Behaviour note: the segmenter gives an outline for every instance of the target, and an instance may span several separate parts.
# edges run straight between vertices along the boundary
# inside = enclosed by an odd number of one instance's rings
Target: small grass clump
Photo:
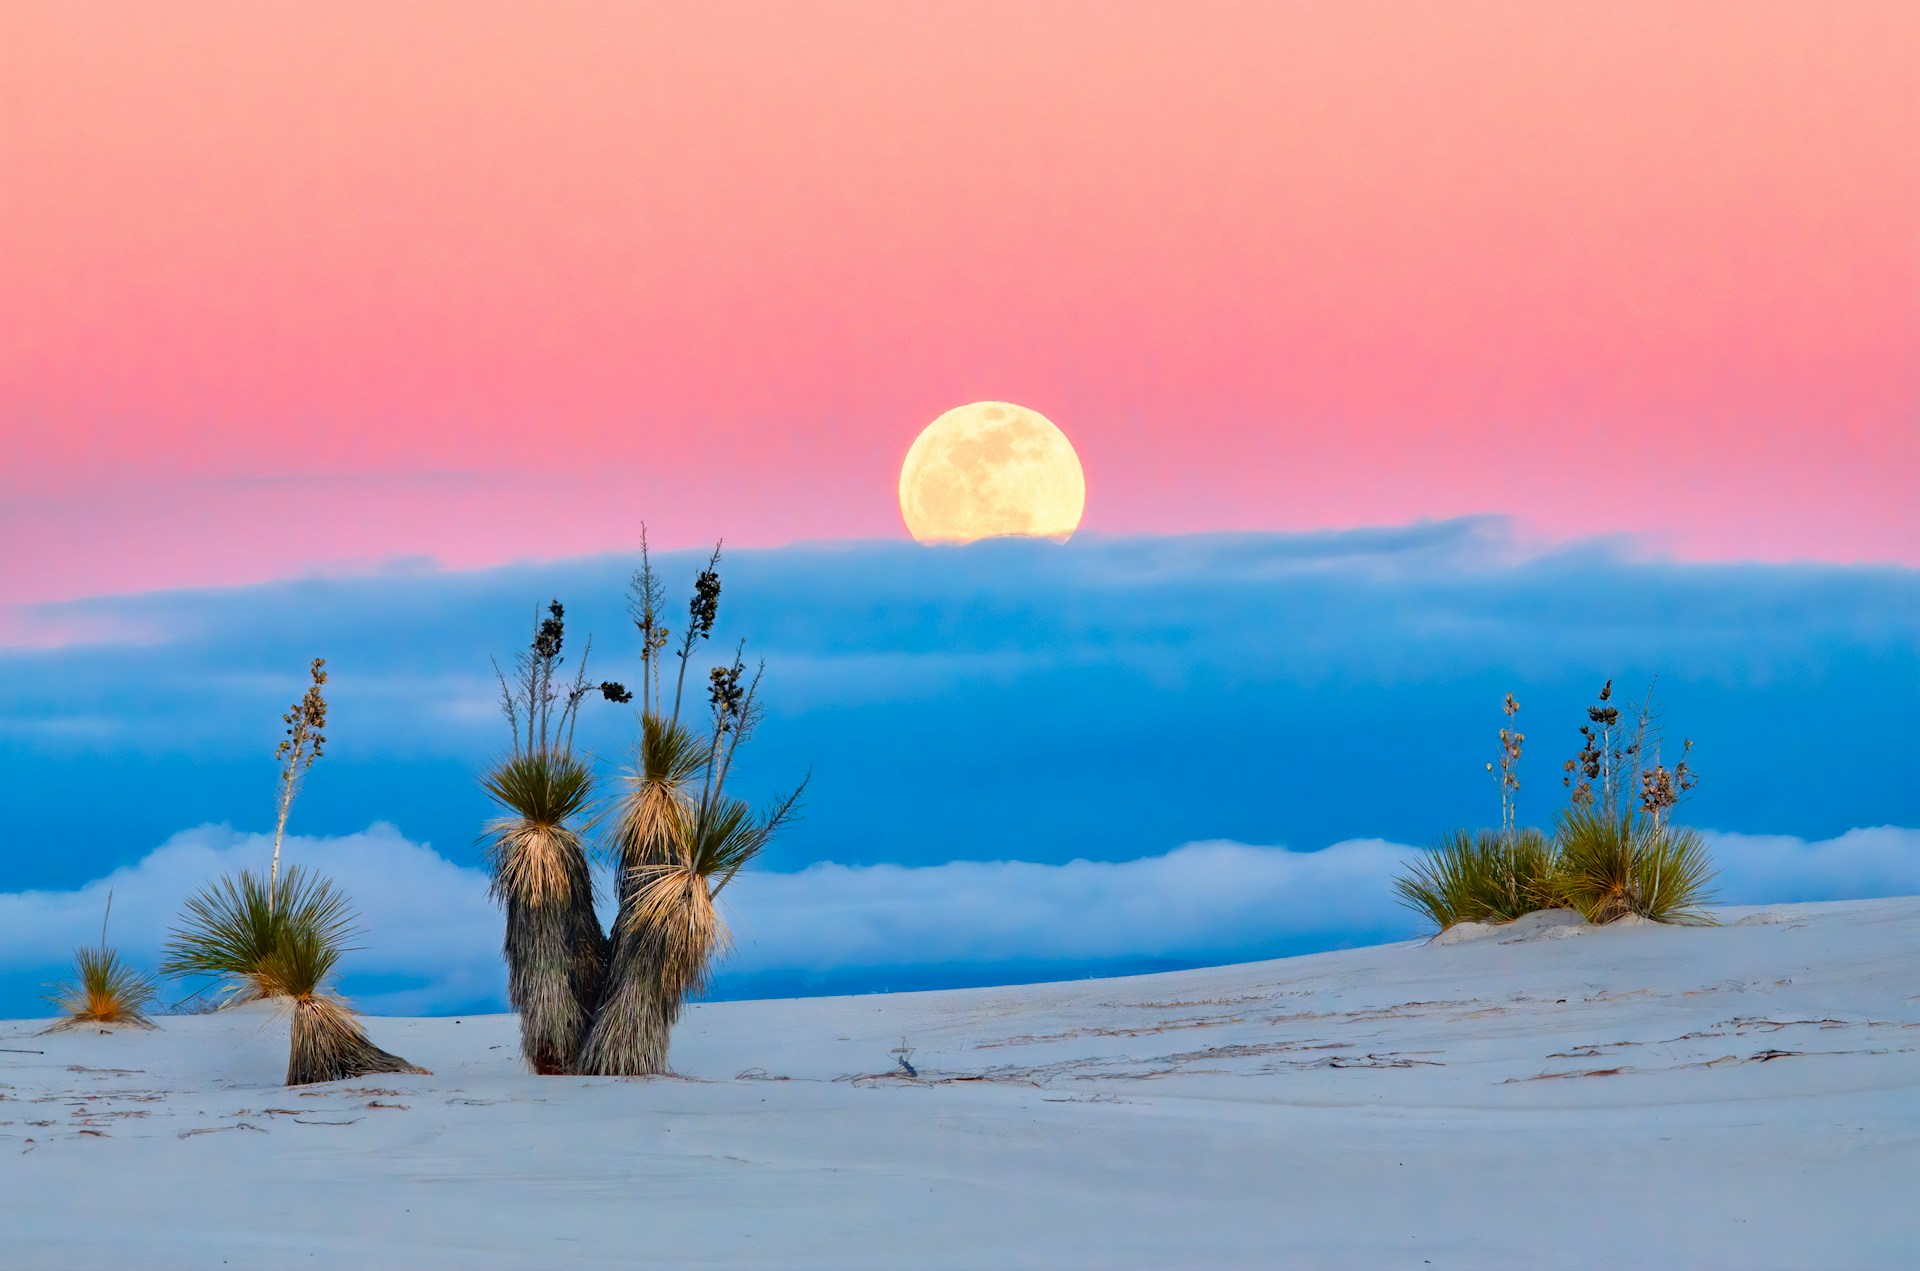
[[[152,978],[123,961],[116,949],[102,945],[78,948],[75,953],[76,970],[73,978],[56,983],[47,997],[65,1017],[52,1027],[58,1030],[92,1024],[155,1027],[147,1014],[158,998],[158,986]]]
[[[1536,829],[1521,829],[1511,833],[1454,831],[1443,838],[1424,858],[1414,863],[1407,874],[1396,880],[1395,887],[1404,903],[1426,915],[1442,930],[1462,921],[1505,922],[1537,910],[1558,907],[1561,903],[1556,890],[1554,845]]]
[[[1590,809],[1575,809],[1563,816],[1558,833],[1559,855],[1555,884],[1561,901],[1593,923],[1607,923],[1630,915],[1663,923],[1707,925],[1713,921],[1703,910],[1714,874],[1705,842],[1697,831],[1664,823],[1651,817],[1618,818]]]
[[[147,1013],[158,999],[158,985],[154,979],[122,960],[117,950],[105,943],[113,892],[109,891],[98,945],[75,949],[75,976],[52,984],[47,999],[65,1016],[47,1031],[57,1031],[89,1024],[155,1028]]]

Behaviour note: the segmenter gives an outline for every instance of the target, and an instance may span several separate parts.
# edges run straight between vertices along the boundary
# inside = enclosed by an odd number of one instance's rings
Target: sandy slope
[[[1446,947],[1407,944],[1171,975],[994,990],[713,1005],[696,1009],[675,1042],[682,1080],[535,1079],[517,1071],[509,1017],[371,1021],[374,1038],[437,1073],[297,1091],[284,1089],[285,1023],[260,1008],[167,1021],[164,1032],[37,1034],[35,1022],[0,1024],[0,1266],[503,1268],[772,1265],[787,1267],[1911,1267],[1920,1255],[1920,898],[1729,912],[1721,929],[1512,930]],[[922,1080],[873,1079],[905,1035]]]

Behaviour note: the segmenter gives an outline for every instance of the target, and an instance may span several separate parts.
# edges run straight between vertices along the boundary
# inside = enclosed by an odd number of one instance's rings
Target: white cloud
[[[1401,938],[1417,933],[1420,921],[1395,903],[1389,881],[1414,849],[1377,840],[1352,840],[1312,853],[1218,841],[1190,844],[1158,856],[1122,862],[954,862],[924,867],[815,865],[798,872],[745,874],[724,897],[738,942],[723,976],[1032,962],[1097,964],[1123,959],[1233,959],[1273,950]],[[459,867],[385,823],[337,838],[288,838],[284,859],[319,868],[340,883],[362,912],[363,947],[347,960],[348,987],[368,1009],[396,1014],[498,1006],[503,990],[500,919],[480,871]],[[152,966],[185,897],[224,871],[265,865],[271,850],[267,836],[205,826],[180,833],[139,862],[75,890],[0,893],[0,973],[56,973],[73,946],[95,940],[110,887],[114,896],[111,940],[137,961]],[[1878,826],[1815,842],[1782,836],[1710,834],[1724,903],[1768,903],[1920,893],[1920,830]]]
[[[954,862],[928,867],[814,865],[796,873],[742,875],[731,919],[740,940],[731,964],[738,971],[1033,961],[1057,962],[1169,957],[1202,958],[1298,940],[1351,943],[1357,938],[1399,938],[1412,933],[1418,923],[1393,900],[1389,880],[1410,849],[1375,840],[1354,840],[1311,853],[1225,842],[1192,843],[1160,856],[1117,862]]]
[[[1795,837],[1728,833],[1706,834],[1719,875],[1716,884],[1716,901],[1728,904],[1763,904],[1797,901],[1857,899],[1920,894],[1920,830],[1889,826],[1852,829],[1832,839],[1810,842]]]

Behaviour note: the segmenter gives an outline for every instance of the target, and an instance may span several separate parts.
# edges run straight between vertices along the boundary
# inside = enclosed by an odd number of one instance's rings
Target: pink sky
[[[1684,557],[1920,561],[1920,6],[1896,3],[1063,3],[433,4],[45,3],[0,10],[0,601],[255,580],[423,554],[460,566],[628,547],[643,517],[667,544],[903,535],[893,495],[898,462],[924,422],[962,401],[1003,397],[1043,410],[1073,438],[1089,476],[1088,528],[1109,533],[1332,527],[1501,511],[1550,536],[1624,531]]]

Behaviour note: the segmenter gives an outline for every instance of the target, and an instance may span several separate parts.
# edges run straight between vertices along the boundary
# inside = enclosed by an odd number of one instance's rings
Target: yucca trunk
[[[717,917],[704,880],[682,866],[661,866],[652,883],[638,884],[615,934],[608,986],[578,1068],[583,1075],[658,1075],[669,1071],[670,1039],[688,998],[704,989],[719,934]]]
[[[594,1075],[650,1075],[668,1072],[671,1031],[680,1019],[688,999],[706,989],[714,954],[726,938],[706,878],[686,859],[636,868],[615,935],[616,958],[609,999],[603,1003],[581,1070]]]
[[[606,989],[576,1067],[582,1075],[615,1076],[657,1075],[668,1071],[671,1021],[660,995],[654,968],[658,959],[651,942],[644,933],[633,936],[615,935]]]
[[[363,1077],[379,1073],[403,1073],[425,1075],[427,1071],[375,1046],[355,1021],[349,1008],[329,995],[316,993],[297,996],[293,1000],[290,1058],[286,1084],[291,1086]]]
[[[576,1067],[585,1075],[652,1075],[667,1072],[672,1015],[661,996],[658,972],[660,957],[659,941],[653,932],[637,927],[631,920],[637,878],[671,852],[670,844],[657,837],[625,835],[618,870],[621,905],[610,945],[604,986]]]
[[[562,884],[543,896],[507,896],[504,951],[509,970],[509,1002],[519,1014],[523,1056],[536,1073],[551,1075],[566,1074],[575,1066],[605,980],[608,948],[593,907],[591,883],[583,853],[574,845],[570,851],[562,849]]]

